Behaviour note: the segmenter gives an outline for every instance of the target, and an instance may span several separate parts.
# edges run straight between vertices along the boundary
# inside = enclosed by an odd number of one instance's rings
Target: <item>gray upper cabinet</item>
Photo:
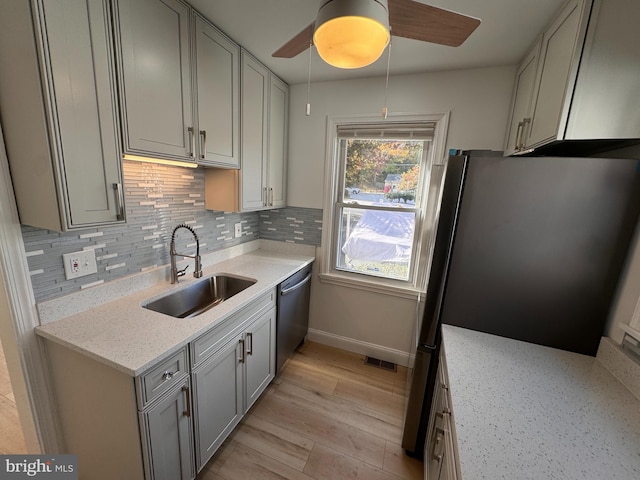
[[[540,43],[537,43],[529,52],[519,66],[516,72],[516,79],[514,89],[514,97],[511,108],[508,134],[504,151],[508,155],[517,152],[523,148],[524,136],[523,130],[527,127],[531,120],[528,116],[530,110],[540,49]]]
[[[286,206],[287,158],[288,137],[287,133],[288,127],[288,110],[289,86],[271,73],[270,80],[269,125],[269,149],[267,169],[268,205],[272,209]]]
[[[524,134],[526,146],[535,146],[555,140],[559,135],[559,127],[562,120],[565,98],[570,102],[570,86],[574,83],[577,70],[575,66],[579,58],[587,20],[589,16],[590,1],[580,0],[571,0],[560,14],[542,36],[540,66],[538,70],[530,123]]]
[[[58,231],[115,223],[124,221],[120,146],[109,6],[108,0],[50,0],[33,2],[33,9],[30,0],[15,0],[3,4],[0,20],[0,64],[6,66],[0,70],[0,101],[6,146],[21,223]]]
[[[124,150],[126,154],[196,162],[201,165],[238,169],[240,160],[239,64],[240,48],[205,19],[179,0],[118,0],[116,11],[120,68]]]
[[[618,139],[640,139],[640,30],[637,23],[640,18],[640,2],[623,0],[594,0],[592,12],[586,36],[584,49],[572,99],[570,115],[566,122],[565,138],[578,140],[595,138]]]
[[[242,75],[241,79],[242,91],[242,210],[260,210],[267,206],[267,187],[266,182],[268,134],[269,70],[246,52],[242,51]]]
[[[193,119],[191,69],[190,7],[178,0],[119,0],[114,2],[115,10],[118,53],[120,72],[120,92],[123,128],[123,149],[126,154],[183,160],[195,162],[195,133]]]
[[[195,73],[197,98],[196,105],[198,132],[198,164],[206,166],[217,166],[229,168],[240,168],[240,119],[239,102],[240,70],[239,66],[240,48],[199,15],[195,14]]]
[[[541,38],[535,80],[530,101],[531,91],[520,86],[530,81],[531,52],[523,61],[517,74],[512,105],[512,114],[505,147],[505,154],[525,152],[563,140],[590,140],[607,141],[636,140],[640,138],[640,60],[640,32],[636,24],[640,14],[640,3],[623,0],[569,0],[544,32]]]
[[[206,171],[205,184],[205,204],[207,209],[221,211],[252,211],[286,207],[286,190],[288,131],[289,87],[246,51],[241,51],[241,167],[240,172],[227,171],[219,169],[210,169]]]

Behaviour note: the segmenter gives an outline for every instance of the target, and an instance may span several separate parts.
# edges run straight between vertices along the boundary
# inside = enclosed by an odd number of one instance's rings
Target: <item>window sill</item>
[[[321,282],[351,288],[403,298],[417,300],[418,296],[425,294],[415,287],[402,287],[391,285],[385,285],[377,282],[355,279],[340,275],[329,273],[322,273],[318,275]]]

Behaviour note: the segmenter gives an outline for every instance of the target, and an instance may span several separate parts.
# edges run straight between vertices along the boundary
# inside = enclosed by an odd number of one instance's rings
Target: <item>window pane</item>
[[[342,193],[344,202],[371,205],[378,204],[415,207],[418,184],[420,177],[420,169],[425,148],[428,142],[404,140],[400,141],[367,139],[342,139],[341,144],[341,153],[346,156],[343,181],[344,189]]]
[[[430,141],[390,138],[378,139],[370,138],[344,138],[339,142],[343,165],[343,182],[342,203],[354,206],[345,207],[338,205],[340,224],[336,247],[336,269],[405,281],[410,279],[416,217],[415,211],[422,165]],[[370,208],[358,208],[359,204]],[[389,206],[398,210],[389,211]],[[385,207],[378,210],[376,206]]]
[[[342,207],[340,211],[340,224],[338,236],[337,269],[401,280],[409,280],[415,225],[415,212],[399,210],[395,211],[368,209],[363,209],[355,207]]]

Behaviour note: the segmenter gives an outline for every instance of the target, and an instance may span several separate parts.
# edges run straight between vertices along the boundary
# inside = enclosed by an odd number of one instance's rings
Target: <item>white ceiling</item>
[[[421,2],[480,18],[483,22],[462,46],[455,48],[395,37],[392,42],[391,75],[398,74],[517,64],[526,51],[565,0],[421,0]],[[315,19],[320,0],[187,0],[198,10],[235,41],[244,47],[289,84],[307,82],[308,52],[303,53],[292,59],[273,58],[271,54]],[[344,70],[329,66],[322,61],[314,50],[312,54],[311,75],[314,82],[319,81],[381,76],[385,75],[387,62],[386,53],[374,64],[358,70]]]

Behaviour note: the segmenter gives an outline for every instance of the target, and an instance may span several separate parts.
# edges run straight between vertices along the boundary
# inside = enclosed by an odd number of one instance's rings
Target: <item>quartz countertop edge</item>
[[[208,311],[188,319],[175,318],[143,308],[142,304],[148,300],[156,298],[200,280],[189,276],[181,278],[179,283],[174,285],[164,282],[51,323],[36,327],[36,333],[43,338],[66,347],[131,376],[139,375],[159,361],[175,352],[233,314],[245,305],[272,289],[294,273],[315,260],[312,256],[288,254],[263,250],[256,250],[203,268],[203,278],[223,273],[256,279],[256,283]]]
[[[640,479],[640,401],[599,362],[596,358],[443,324],[442,333],[449,383],[462,480],[530,478],[561,478],[565,480]]]

